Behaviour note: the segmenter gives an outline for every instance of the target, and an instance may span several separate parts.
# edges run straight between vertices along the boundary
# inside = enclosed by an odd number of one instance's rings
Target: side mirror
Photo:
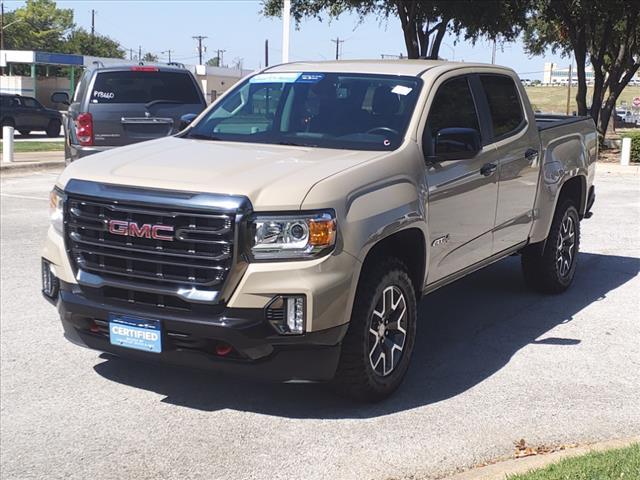
[[[54,103],[58,103],[66,105],[70,105],[70,99],[68,93],[64,92],[54,92],[51,96],[51,101]]]
[[[445,128],[438,131],[435,139],[434,152],[435,160],[440,161],[457,160],[473,158],[482,149],[480,133],[476,129],[452,127],[454,128]]]
[[[194,113],[189,113],[181,116],[180,119],[179,126],[178,130],[181,131],[188,127],[198,115]]]

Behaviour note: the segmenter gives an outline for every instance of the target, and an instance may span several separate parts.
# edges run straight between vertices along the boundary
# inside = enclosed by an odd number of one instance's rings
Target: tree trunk
[[[439,52],[442,42],[447,30],[449,19],[442,18],[436,29],[436,34],[434,39],[432,43],[428,58],[430,59],[437,60],[439,57]],[[426,57],[426,50],[425,55]]]
[[[577,44],[574,50],[574,55],[576,60],[578,84],[575,100],[576,100],[579,115],[583,116],[587,114],[587,104],[586,99],[587,93],[586,70],[585,72],[586,62],[586,44],[584,40],[584,35],[579,34],[577,40]],[[570,78],[568,82],[572,82]]]
[[[408,59],[419,59],[419,45],[415,17],[414,19],[406,8],[405,1],[397,0],[396,3],[398,17],[400,18]]]

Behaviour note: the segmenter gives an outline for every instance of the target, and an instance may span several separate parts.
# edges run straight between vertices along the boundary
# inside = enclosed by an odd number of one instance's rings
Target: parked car
[[[293,63],[271,67],[241,82],[177,135],[93,156],[65,168],[51,194],[51,223],[42,260],[43,294],[59,311],[66,338],[77,344],[128,358],[185,365],[279,380],[333,381],[341,392],[366,400],[378,400],[392,393],[405,377],[420,325],[419,298],[509,255],[520,254],[525,282],[537,290],[558,294],[571,286],[577,267],[581,219],[588,218],[595,198],[594,177],[598,143],[594,121],[588,117],[535,115],[515,71],[493,65],[404,60],[396,61]],[[455,317],[436,320],[455,323]]]
[[[61,122],[62,117],[59,111],[43,107],[35,98],[13,94],[0,94],[1,109],[0,110],[0,122],[2,126],[12,126],[22,135],[28,135],[33,131],[44,131],[48,137],[55,137],[60,134]]]
[[[200,113],[206,106],[206,101],[193,74],[184,68],[169,66],[136,65],[89,68],[82,75],[72,101],[65,92],[57,92],[52,95],[52,101],[69,105],[68,113],[65,117],[64,126],[66,139],[65,154],[67,163],[94,153],[108,150],[112,148],[170,135],[177,132],[183,115]]]

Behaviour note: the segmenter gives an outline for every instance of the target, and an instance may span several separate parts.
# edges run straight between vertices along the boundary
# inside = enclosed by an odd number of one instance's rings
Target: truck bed
[[[565,115],[543,114],[535,114],[535,118],[538,129],[540,131],[544,130],[562,125],[566,125],[582,121],[591,119],[591,117],[585,116]]]

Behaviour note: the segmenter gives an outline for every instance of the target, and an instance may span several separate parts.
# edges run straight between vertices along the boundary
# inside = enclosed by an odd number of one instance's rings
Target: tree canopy
[[[444,36],[448,31],[467,40],[476,41],[481,35],[493,39],[499,37],[505,40],[512,40],[517,37],[525,23],[529,0],[489,0],[481,2],[470,0],[292,0],[291,14],[298,25],[303,18],[316,18],[322,20],[325,15],[332,19],[346,12],[357,14],[362,22],[367,16],[373,16],[380,20],[397,17],[401,25],[408,58],[422,58],[437,59]],[[283,8],[283,0],[263,0],[263,13],[267,16],[280,16]]]
[[[25,5],[13,11],[5,13],[4,26],[4,43],[6,49],[47,51],[87,55],[107,57],[124,58],[124,52],[118,42],[106,36],[98,34],[92,35],[84,29],[76,27],[73,20],[73,10],[58,8],[56,2],[52,0],[27,0]]]
[[[530,19],[526,28],[524,37],[527,50],[532,54],[543,54],[548,48],[572,57],[576,61],[578,85],[576,99],[579,115],[591,114],[602,137],[605,134],[619,95],[640,67],[640,3],[621,0],[533,0],[533,9],[535,13]],[[589,63],[593,69],[593,91],[589,109],[587,99],[587,87],[586,68]]]

